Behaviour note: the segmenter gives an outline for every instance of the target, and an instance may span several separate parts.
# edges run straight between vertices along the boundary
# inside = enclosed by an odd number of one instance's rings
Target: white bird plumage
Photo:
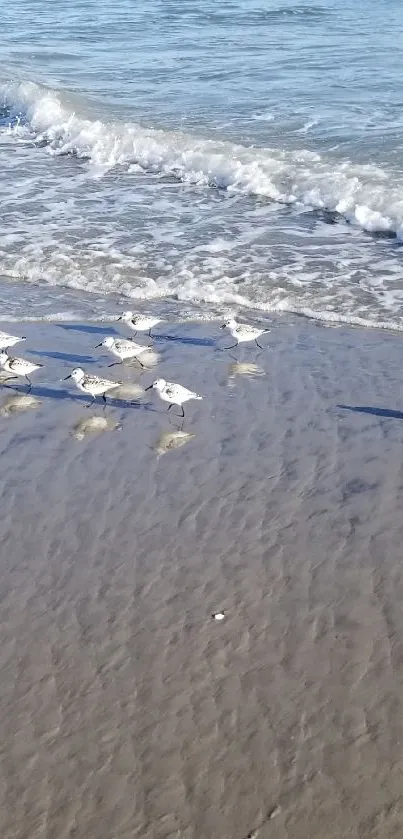
[[[5,332],[0,331],[0,350],[8,349],[9,348],[22,341],[26,340],[25,336],[20,337],[18,336],[11,335]]]
[[[23,358],[9,356],[7,352],[3,351],[0,354],[0,366],[7,372],[11,374],[10,378],[22,377],[27,379],[31,389],[32,383],[29,377],[33,372],[44,366],[40,364],[35,364]]]
[[[151,329],[159,323],[161,322],[161,319],[156,317],[145,315],[137,315],[130,310],[127,310],[117,319],[126,323],[133,330],[135,334],[139,331],[147,331],[151,338]]]
[[[260,329],[247,324],[241,324],[236,321],[235,318],[229,318],[220,328],[222,329],[227,328],[237,343],[226,349],[230,349],[241,343],[254,341],[260,349],[263,349],[257,340],[261,335],[269,333],[271,329]]]
[[[73,378],[79,390],[92,396],[92,401],[88,406],[92,404],[98,395],[102,395],[104,401],[106,404],[106,398],[105,394],[109,391],[122,385],[122,383],[106,379],[87,373],[81,368],[75,368],[65,379]]]
[[[119,363],[123,363],[124,360],[131,358],[135,358],[141,366],[143,366],[138,356],[147,351],[149,347],[137,343],[130,339],[124,339],[116,338],[112,336],[107,336],[101,343],[96,346],[96,348],[103,346],[109,350],[113,355],[120,359],[120,362],[116,362],[108,366],[111,367]]]
[[[182,417],[184,417],[184,413],[183,404],[191,400],[200,400],[204,397],[196,393],[189,390],[180,384],[169,382],[161,378],[156,380],[148,387],[144,390],[155,389],[162,400],[169,403],[169,411],[173,404],[182,408]]]

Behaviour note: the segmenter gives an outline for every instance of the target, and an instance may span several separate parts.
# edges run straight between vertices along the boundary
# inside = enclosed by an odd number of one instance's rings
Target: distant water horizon
[[[174,305],[184,317],[214,317],[233,310],[244,316],[285,312],[333,322],[403,330],[402,242],[403,238],[403,112],[401,94],[403,47],[396,36],[403,27],[403,9],[397,1],[324,3],[245,0],[215,3],[185,0],[85,3],[75,0],[66,8],[40,0],[18,0],[4,11],[0,104],[1,260],[0,317],[71,318],[109,314],[124,297],[142,308],[161,310]]]

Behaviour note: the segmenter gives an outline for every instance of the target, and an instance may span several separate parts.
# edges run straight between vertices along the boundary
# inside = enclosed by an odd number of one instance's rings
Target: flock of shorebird
[[[119,338],[112,336],[107,337],[96,347],[104,347],[119,360],[108,366],[110,367],[120,364],[129,359],[134,359],[143,367],[141,355],[147,351],[151,345],[143,345],[132,340],[138,332],[147,332],[151,339],[151,329],[162,321],[158,318],[149,316],[137,315],[130,311],[126,311],[118,319],[126,324],[134,333],[133,338]],[[9,376],[2,378],[1,384],[11,379],[25,378],[28,384],[28,391],[32,386],[31,375],[44,365],[34,363],[24,358],[9,355],[9,349],[26,338],[11,335],[0,331],[0,366]],[[75,368],[65,379],[73,379],[78,389],[92,398],[87,407],[93,404],[97,396],[101,396],[106,404],[106,394],[122,385],[122,383],[87,373],[81,368]],[[184,403],[193,400],[199,400],[203,397],[181,385],[158,378],[144,390],[155,389],[161,399],[169,404],[168,411],[174,405],[180,408],[184,417]],[[258,338],[271,330],[257,328],[247,324],[241,324],[231,317],[220,328],[227,328],[236,342],[226,349],[231,349],[241,343],[255,342],[258,347],[264,349],[258,342]]]

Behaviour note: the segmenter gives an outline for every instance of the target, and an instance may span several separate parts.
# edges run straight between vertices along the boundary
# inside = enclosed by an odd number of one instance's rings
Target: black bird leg
[[[182,418],[184,418],[185,414],[184,409],[182,405],[179,406],[182,412],[183,413],[179,416]],[[168,413],[173,406],[174,406],[174,403],[171,403],[167,410]]]
[[[10,376],[6,377],[8,378],[1,379],[0,383],[3,384],[7,387],[11,387],[4,384],[7,382],[14,379],[18,379],[18,376],[12,375]]]

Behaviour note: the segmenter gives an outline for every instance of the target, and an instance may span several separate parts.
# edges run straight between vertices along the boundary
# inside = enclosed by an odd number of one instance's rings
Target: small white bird
[[[133,330],[135,334],[139,331],[148,331],[149,337],[151,337],[151,329],[162,321],[160,318],[144,315],[136,315],[131,311],[129,310],[124,312],[118,319],[120,321],[124,321]]]
[[[0,365],[5,371],[10,373],[10,378],[25,377],[29,385],[29,390],[31,389],[32,383],[29,377],[33,372],[44,366],[40,364],[35,364],[25,359],[18,357],[11,357],[4,350],[0,354]],[[7,379],[2,380],[7,382]]]
[[[87,407],[93,404],[97,395],[101,395],[102,393],[103,400],[106,404],[106,393],[110,390],[119,387],[122,383],[106,379],[86,373],[82,368],[75,368],[64,380],[73,378],[79,390],[92,396],[92,400]]]
[[[268,333],[272,330],[266,329],[259,329],[246,324],[239,324],[234,318],[230,318],[220,327],[221,329],[228,328],[234,338],[236,343],[224,349],[231,349],[239,344],[239,343],[255,341],[256,345],[261,349],[264,348],[258,343],[257,339],[262,335]]]
[[[139,362],[140,366],[144,367],[138,357],[140,355],[149,349],[149,347],[141,345],[130,339],[122,339],[109,336],[96,346],[96,348],[103,346],[107,348],[112,354],[121,360],[108,366],[111,367],[123,362],[125,359],[134,358]]]
[[[14,336],[0,330],[0,350],[7,349],[13,346],[19,342],[26,340],[26,336],[22,337]]]
[[[203,397],[176,383],[168,382],[161,378],[156,380],[144,390],[156,389],[158,394],[163,401],[170,403],[168,410],[174,405],[181,407],[182,413],[182,418],[185,415],[183,407],[183,403],[192,400],[201,400]]]

